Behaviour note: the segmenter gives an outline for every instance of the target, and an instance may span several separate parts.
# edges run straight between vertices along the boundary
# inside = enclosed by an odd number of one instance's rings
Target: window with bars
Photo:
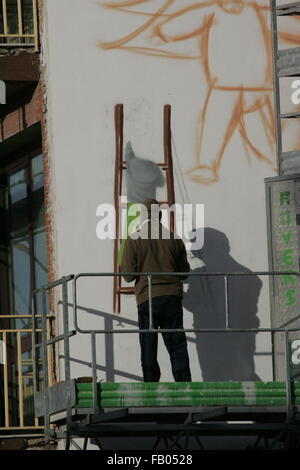
[[[0,0],[0,47],[31,47],[37,50],[38,48],[38,25],[37,0]]]
[[[41,151],[37,149],[2,168],[0,187],[0,319],[0,332],[1,346],[5,351],[5,360],[0,366],[0,429],[29,428],[39,427],[40,422],[34,417],[33,400],[32,328],[31,316],[32,312],[31,296],[33,290],[48,282],[48,276],[44,206],[43,161]]]

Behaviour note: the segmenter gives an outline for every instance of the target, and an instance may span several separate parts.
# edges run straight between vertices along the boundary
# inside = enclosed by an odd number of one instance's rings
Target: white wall
[[[44,39],[44,56],[48,77],[48,119],[52,127],[51,155],[56,196],[57,246],[57,277],[71,273],[113,271],[113,241],[99,241],[96,236],[96,207],[103,202],[113,202],[115,144],[114,137],[114,105],[124,103],[125,118],[124,141],[130,140],[137,155],[157,161],[162,160],[162,112],[164,104],[171,104],[175,172],[186,186],[189,200],[181,192],[176,183],[176,202],[205,203],[205,225],[225,234],[230,244],[230,257],[226,256],[221,245],[207,255],[210,271],[242,270],[246,268],[253,271],[268,269],[264,178],[275,175],[275,152],[274,139],[266,129],[271,122],[264,99],[273,104],[270,68],[270,52],[264,44],[263,31],[256,12],[244,3],[229,4],[226,8],[213,3],[206,10],[200,9],[178,16],[163,30],[172,36],[185,34],[199,27],[210,14],[215,14],[208,41],[209,81],[200,59],[172,58],[140,54],[124,49],[103,49],[98,43],[116,40],[127,35],[146,22],[151,17],[105,8],[93,0],[52,0],[47,3],[48,27]],[[134,335],[120,335],[99,340],[98,351],[99,379],[120,381],[141,380],[138,338]],[[217,375],[223,368],[222,358],[226,357],[231,366],[226,371],[230,376],[239,345],[243,349],[244,340],[237,340],[230,356],[228,341],[217,338],[198,341],[198,351],[191,333],[189,347],[193,380],[202,380],[199,361]],[[91,313],[81,312],[81,325],[88,329],[104,325],[97,311],[105,312],[108,319],[112,311],[112,279],[106,278],[80,283],[78,303]],[[200,56],[199,37],[166,43],[151,35],[150,28],[123,46],[154,48],[184,56]],[[202,297],[188,300],[195,308],[196,321],[203,326],[220,324],[218,300],[209,300],[202,284]],[[263,380],[271,379],[270,341],[268,335],[257,335],[256,340],[255,375]],[[195,181],[186,173],[198,164],[209,166],[216,160],[223,141],[227,143],[222,160],[217,181],[206,184]],[[90,375],[83,363],[91,361],[88,340],[78,336],[72,340],[72,376]],[[199,132],[199,115],[205,108],[209,86],[215,77],[219,77],[215,86],[231,87],[235,89],[213,89],[209,101],[202,149],[197,151],[197,136]],[[235,316],[239,311],[246,323],[255,321],[255,292],[249,308],[249,292],[245,289],[245,298],[237,297],[240,306],[235,305]],[[258,316],[261,328],[269,326],[268,284],[266,280],[258,298]],[[120,329],[127,326],[126,320],[137,321],[134,298],[125,298],[122,302],[121,325],[114,321],[114,326]],[[260,158],[247,143],[240,120],[230,137],[230,125],[239,113],[244,120],[249,140],[261,153]],[[165,350],[160,346],[160,360],[162,367],[162,380],[173,380]],[[165,4],[162,0],[155,0],[137,5],[136,10],[146,13],[153,12]],[[196,5],[196,1],[184,2],[176,0],[165,13],[175,12],[187,4]],[[185,326],[192,326],[193,314],[185,309]],[[259,10],[262,18],[269,24],[269,18],[263,10]],[[200,265],[194,258],[191,262],[192,270]],[[253,369],[248,379],[255,378]],[[212,283],[217,292],[220,286]],[[241,92],[241,87],[252,90]],[[192,176],[202,175],[198,170]],[[202,47],[202,60],[206,56]],[[245,318],[245,313],[253,318]]]

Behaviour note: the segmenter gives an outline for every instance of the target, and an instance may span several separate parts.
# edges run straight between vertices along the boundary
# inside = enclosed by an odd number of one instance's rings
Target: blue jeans
[[[181,299],[179,296],[171,295],[166,295],[152,298],[153,316],[153,327],[156,329],[183,329],[183,315]],[[168,351],[170,358],[173,376],[176,382],[191,381],[191,377],[187,347],[186,336],[184,332],[177,332],[173,333],[162,333],[164,343]],[[141,362],[144,382],[158,382],[161,376],[160,369],[157,359],[158,333],[140,333],[139,336],[141,351]],[[149,300],[138,306],[138,320],[140,329],[149,329]]]

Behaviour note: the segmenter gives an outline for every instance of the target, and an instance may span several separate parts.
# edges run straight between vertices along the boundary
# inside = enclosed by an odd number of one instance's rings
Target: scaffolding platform
[[[187,449],[192,439],[197,443],[199,449],[205,449],[199,437],[216,436],[255,436],[256,440],[254,447],[260,448],[262,441],[265,448],[299,448],[300,426],[300,382],[293,382],[292,392],[293,420],[287,420],[287,406],[286,384],[282,382],[229,382],[137,383],[97,383],[97,409],[94,408],[92,382],[73,379],[71,383],[63,382],[49,388],[49,410],[51,431],[49,437],[66,439],[67,448],[75,437],[84,438],[84,449],[89,438],[102,449],[101,439],[112,437],[156,437],[153,449],[154,451],[162,440],[167,449]],[[36,414],[42,417],[45,413],[44,402],[44,394],[41,392],[36,395]],[[71,391],[70,399],[71,410],[69,422],[66,409],[67,405],[65,399]],[[185,442],[183,448],[182,438]]]
[[[150,329],[95,330],[81,329],[78,323],[77,294],[77,280],[82,277],[120,276],[120,273],[84,273],[66,276],[34,292],[42,294],[42,344],[35,344],[35,333],[33,339],[35,391],[35,417],[44,417],[45,441],[65,439],[67,450],[71,444],[79,448],[76,438],[84,438],[83,448],[87,448],[89,438],[102,450],[103,446],[101,439],[111,437],[155,437],[154,450],[163,442],[165,449],[188,449],[192,438],[200,450],[205,447],[199,437],[216,436],[251,436],[256,438],[252,448],[300,449],[300,384],[292,372],[290,335],[299,332],[299,327],[257,328],[230,328],[229,291],[228,278],[233,276],[274,275],[286,275],[287,272],[269,272],[231,273],[189,273],[190,276],[223,276],[225,289],[225,328],[168,330],[153,328],[151,301],[149,308]],[[281,332],[284,336],[286,381],[255,382],[251,381],[183,382],[119,382],[99,382],[97,376],[96,335],[118,334],[164,333],[179,331],[203,333],[228,333]],[[71,378],[70,359],[70,338],[77,334],[90,336],[91,350],[91,377]],[[63,334],[49,339],[46,333],[47,303],[46,299],[47,291],[58,286],[62,287]],[[60,341],[64,343],[64,381],[55,384],[49,383],[49,348]],[[69,330],[68,282],[72,283],[73,300],[72,305],[74,330]],[[42,346],[43,384],[40,388],[36,348]],[[148,276],[150,299],[152,278],[158,273],[138,273]],[[36,327],[35,314],[33,309],[33,331]],[[166,273],[179,276],[183,273]],[[298,272],[289,274],[299,276]]]

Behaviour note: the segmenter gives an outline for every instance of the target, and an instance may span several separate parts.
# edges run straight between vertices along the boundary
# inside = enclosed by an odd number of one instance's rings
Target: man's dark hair
[[[143,205],[145,208],[147,212],[147,215],[146,213],[143,215],[149,218],[154,218],[158,216],[159,220],[161,220],[162,214],[159,208],[159,202],[155,199],[146,199],[145,201],[144,199]],[[143,208],[142,206],[142,210],[143,212]]]

